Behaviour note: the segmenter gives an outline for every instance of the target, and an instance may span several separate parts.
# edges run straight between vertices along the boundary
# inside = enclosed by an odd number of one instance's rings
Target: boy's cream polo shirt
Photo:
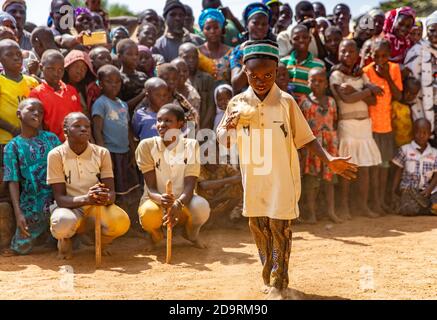
[[[48,157],[47,184],[65,183],[67,196],[79,196],[86,195],[91,187],[99,183],[99,179],[114,178],[112,167],[110,152],[105,148],[89,143],[87,148],[81,155],[77,155],[69,146],[68,141],[49,152]]]
[[[299,160],[297,150],[315,138],[307,122],[295,101],[290,95],[284,92],[275,84],[262,103],[251,88],[233,98],[228,105],[226,112],[217,130],[218,138],[221,143],[225,143],[227,134],[225,126],[229,114],[245,104],[253,105],[256,109],[252,119],[238,122],[236,133],[240,162],[244,191],[244,204],[243,215],[247,217],[267,217],[275,219],[287,220],[296,219],[299,215],[298,201],[301,191]],[[244,147],[250,145],[250,148]]]
[[[179,197],[182,193],[184,189],[184,178],[190,176],[199,177],[200,173],[200,149],[197,140],[184,138],[180,136],[176,146],[170,149],[165,146],[161,137],[154,137],[147,139],[141,141],[136,151],[136,159],[139,169],[143,174],[154,170],[156,175],[157,189],[161,194],[166,192],[166,185],[168,180],[172,180],[172,190],[175,197]],[[144,194],[141,200],[141,204],[149,198],[147,186],[145,186]]]

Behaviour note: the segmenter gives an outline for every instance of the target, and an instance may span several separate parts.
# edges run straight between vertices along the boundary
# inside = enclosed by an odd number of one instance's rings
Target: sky
[[[51,0],[27,0],[28,11],[27,9],[28,20],[39,25],[45,24],[47,20]],[[351,8],[353,16],[357,16],[368,11],[379,4],[379,0],[373,0],[359,1],[366,4],[364,5],[355,0],[321,0],[320,2],[324,3],[328,13],[331,13],[334,6],[340,2],[348,4]],[[156,10],[161,15],[165,4],[165,0],[109,0],[110,3],[114,3],[127,4],[133,12],[140,12],[146,9],[151,8]],[[237,18],[241,18],[241,13],[246,5],[252,2],[259,2],[256,0],[222,0],[223,6],[228,6]],[[182,0],[181,2],[189,4],[193,9],[196,20],[201,10],[201,0]],[[282,1],[290,3],[293,9],[297,1],[284,0]]]

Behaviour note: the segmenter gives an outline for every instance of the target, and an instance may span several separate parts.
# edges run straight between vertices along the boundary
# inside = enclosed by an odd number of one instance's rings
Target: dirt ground
[[[0,257],[0,299],[265,299],[259,289],[262,284],[260,273],[261,269],[256,250],[245,221],[232,228],[214,228],[203,231],[204,239],[210,248],[203,250],[193,248],[179,236],[175,237],[173,265],[164,265],[165,251],[164,245],[152,254],[146,254],[143,249],[146,240],[129,235],[115,241],[112,247],[113,256],[103,258],[102,268],[95,271],[93,247],[84,247],[76,251],[74,259],[68,262],[56,260],[56,252],[40,249],[30,256],[8,258]],[[376,219],[360,217],[337,226],[322,220],[317,226],[295,225],[294,230],[292,256],[290,264],[290,292],[299,299],[437,299],[437,217],[416,217],[412,218],[392,216]],[[66,272],[63,266],[69,264],[75,273]]]

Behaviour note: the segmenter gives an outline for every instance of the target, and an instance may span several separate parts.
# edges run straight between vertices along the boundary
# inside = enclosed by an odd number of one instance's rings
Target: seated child
[[[16,221],[16,232],[12,239],[9,250],[4,251],[4,255],[29,254],[35,245],[35,242],[49,230],[49,208],[53,200],[52,190],[47,184],[46,180],[47,170],[47,157],[49,152],[60,144],[59,139],[52,133],[40,130],[43,117],[43,106],[39,100],[30,98],[22,101],[18,107],[17,115],[21,122],[21,134],[12,139],[6,146],[4,153],[4,164],[5,170],[4,181],[8,183]]]
[[[121,236],[127,232],[130,226],[130,221],[126,212],[114,204],[115,199],[114,176],[110,153],[107,149],[90,143],[91,132],[89,119],[82,113],[74,112],[66,116],[64,122],[64,130],[67,142],[52,150],[48,155],[47,174],[47,182],[52,188],[56,203],[50,207],[50,229],[52,234],[58,241],[58,258],[63,259],[72,259],[72,239],[75,235],[84,233],[94,226],[94,219],[97,209],[101,210],[102,236],[102,254],[108,255],[107,246],[116,238]]]
[[[30,93],[30,97],[39,99],[42,102],[44,110],[43,121],[43,128],[48,131],[55,133],[62,143],[65,141],[65,137],[62,124],[66,116],[72,112],[81,112],[82,108],[78,92],[73,86],[65,84],[62,80],[64,72],[64,57],[58,50],[47,50],[43,55],[41,61],[41,66],[44,78],[44,82],[38,86]]]
[[[231,220],[241,218],[243,199],[243,191],[241,181],[241,175],[239,171],[228,164],[219,162],[219,147],[214,143],[208,143],[207,141],[208,147],[207,152],[204,153],[207,158],[206,163],[201,166],[200,175],[198,181],[197,194],[207,200],[211,208],[211,217],[213,218],[223,214],[228,214]],[[209,151],[214,151],[215,155],[209,156]]]
[[[159,135],[156,126],[156,117],[158,112],[162,106],[170,102],[170,98],[167,83],[162,79],[154,77],[147,80],[145,86],[146,95],[142,103],[138,105],[134,113],[132,121],[132,128],[134,136],[140,141],[149,138]]]
[[[199,231],[209,218],[210,210],[209,204],[204,198],[194,194],[196,183],[200,173],[200,156],[199,145],[196,140],[184,138],[181,131],[185,124],[184,110],[179,106],[172,104],[167,104],[160,109],[157,116],[157,128],[159,136],[141,141],[136,152],[137,165],[143,174],[145,182],[145,191],[138,212],[141,224],[144,230],[150,234],[152,241],[152,247],[164,238],[162,225],[171,222],[172,226],[178,224],[184,226],[184,237],[193,243],[196,247],[206,248],[199,238]],[[166,194],[166,184],[170,180],[172,184],[172,194]],[[167,214],[163,215],[163,209],[167,209]]]
[[[130,201],[129,194],[139,187],[135,169],[134,158],[135,147],[129,124],[129,113],[127,104],[117,97],[121,88],[121,75],[119,70],[115,66],[107,65],[100,68],[98,72],[98,78],[102,94],[93,105],[92,120],[94,137],[97,145],[104,147],[110,151],[113,165],[115,185],[115,190],[117,197],[117,203],[128,205]]]
[[[396,147],[400,147],[403,145],[411,142],[413,138],[413,125],[411,107],[415,102],[418,94],[421,88],[421,82],[415,78],[410,77],[403,80],[403,88],[402,97],[401,101],[392,101],[392,123]]]
[[[216,113],[214,121],[214,125],[213,129],[215,132],[224,115],[228,104],[231,99],[232,99],[233,95],[233,90],[231,86],[227,84],[222,84],[217,87],[214,91],[214,99],[216,106]]]
[[[413,216],[423,214],[437,214],[437,149],[433,148],[428,142],[431,136],[431,123],[422,117],[414,122],[414,139],[411,143],[404,145],[399,149],[398,153],[392,161],[397,166],[392,191],[392,199],[396,199],[396,193],[399,188],[400,197],[399,204],[394,200],[394,206],[397,212],[402,215]]]
[[[326,71],[320,68],[312,68],[309,73],[309,84],[311,91],[310,95],[301,103],[300,108],[314,135],[318,140],[321,146],[333,156],[338,156],[337,121],[337,107],[334,98],[327,96],[326,91],[328,87],[328,81]],[[342,219],[338,218],[335,212],[334,189],[334,184],[337,178],[333,173],[318,157],[303,149],[303,186],[306,197],[306,202],[309,213],[308,223],[314,224],[317,222],[316,215],[316,207],[318,191],[322,185],[325,192],[328,217],[335,223],[341,223]]]

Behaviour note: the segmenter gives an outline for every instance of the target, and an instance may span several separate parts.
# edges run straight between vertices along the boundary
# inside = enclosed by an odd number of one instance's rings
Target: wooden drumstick
[[[170,264],[171,263],[172,251],[172,224],[170,221],[167,225],[166,254],[166,264]],[[172,182],[168,179],[166,186],[166,194],[172,194]],[[165,214],[169,214],[171,209],[166,209],[164,210]]]
[[[101,243],[101,216],[102,206],[97,206],[96,210],[95,221],[95,260],[96,268],[100,267],[101,263],[102,250]]]

